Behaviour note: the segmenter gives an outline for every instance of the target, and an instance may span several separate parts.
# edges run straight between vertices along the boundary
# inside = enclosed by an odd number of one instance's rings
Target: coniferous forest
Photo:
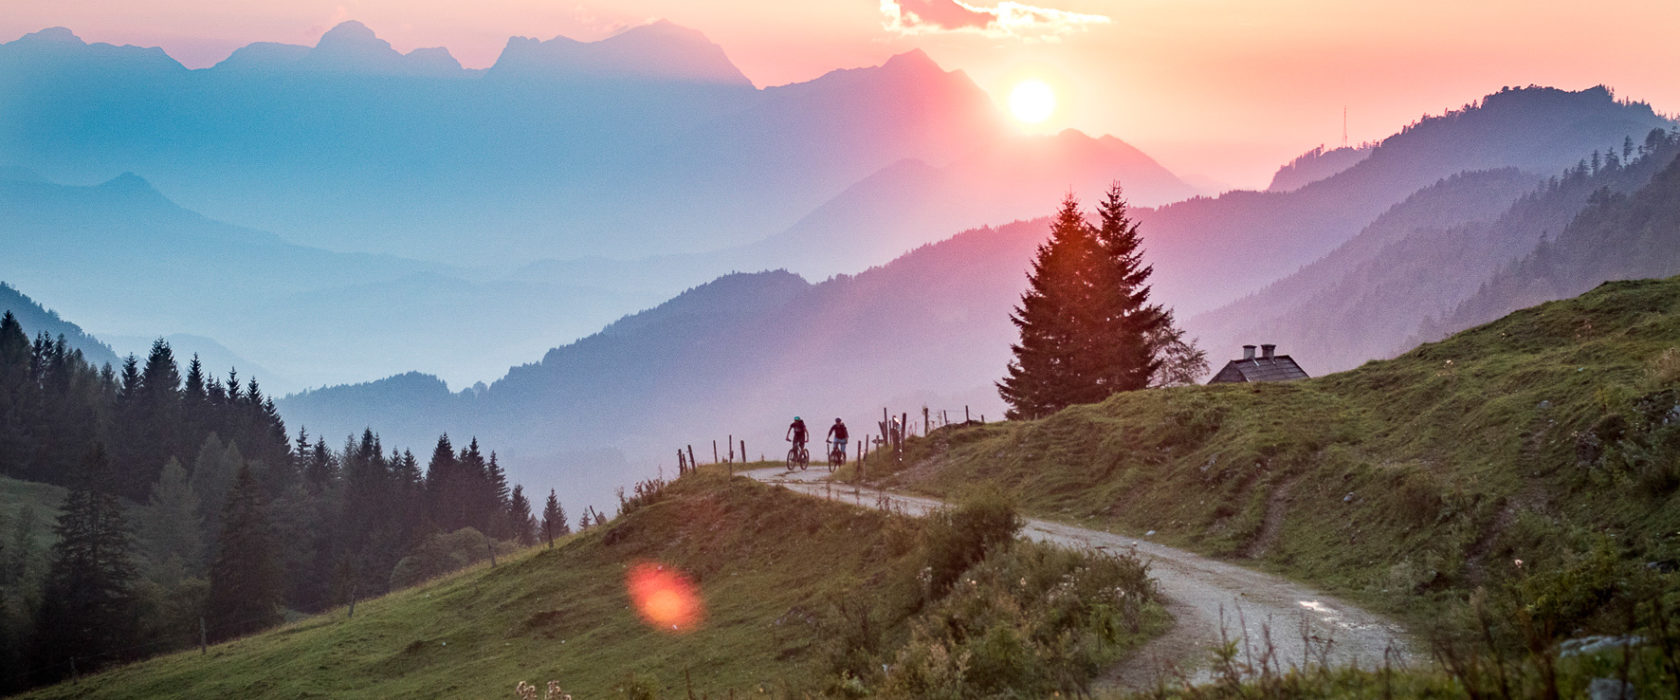
[[[300,428],[291,435],[255,378],[213,376],[193,357],[183,373],[167,342],[156,341],[144,361],[130,355],[121,368],[95,367],[65,341],[42,334],[31,342],[10,312],[0,319],[0,476],[67,488],[56,521],[28,510],[0,524],[0,691],[56,681],[116,663],[246,634],[280,623],[290,614],[316,612],[412,585],[503,551],[537,542],[537,523],[521,486],[510,486],[496,456],[472,440],[459,448],[443,434],[424,463],[409,449],[386,448],[371,428],[337,446]]]

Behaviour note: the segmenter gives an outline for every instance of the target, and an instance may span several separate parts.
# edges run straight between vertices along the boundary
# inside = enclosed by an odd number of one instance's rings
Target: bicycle
[[[828,456],[828,469],[830,473],[834,472],[841,466],[843,466],[846,460],[846,456],[843,450],[843,443],[832,441]]]
[[[803,443],[795,443],[793,447],[787,452],[786,463],[787,470],[791,472],[796,466],[802,471],[808,468],[809,464],[809,454],[807,449]]]

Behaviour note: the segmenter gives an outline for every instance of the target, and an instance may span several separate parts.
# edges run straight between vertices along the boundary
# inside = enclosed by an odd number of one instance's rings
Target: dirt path
[[[1159,678],[1170,682],[1179,671],[1195,682],[1212,680],[1211,651],[1220,644],[1221,630],[1238,645],[1238,663],[1284,669],[1322,663],[1378,668],[1388,659],[1409,665],[1420,662],[1396,623],[1286,579],[1140,539],[1030,518],[1022,533],[1032,539],[1075,548],[1131,552],[1149,564],[1176,622],[1173,628],[1138,651],[1110,674],[1110,683],[1133,690],[1153,687]],[[749,477],[820,497],[853,502],[864,507],[877,507],[886,499],[893,508],[915,516],[942,505],[938,500],[828,483],[826,469],[789,473],[777,467],[746,472]]]

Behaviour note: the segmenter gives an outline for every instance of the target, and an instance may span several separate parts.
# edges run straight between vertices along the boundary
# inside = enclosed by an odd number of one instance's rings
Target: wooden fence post
[[[743,465],[748,461],[746,447],[744,439],[740,440],[741,455]]]
[[[727,448],[728,446],[728,459],[732,464],[734,461],[734,440],[731,433],[728,437]]]
[[[924,438],[929,434],[931,425],[929,421],[929,410],[927,406],[924,406],[922,410],[924,422],[923,420]]]
[[[688,463],[691,471],[697,471],[697,462],[695,458],[691,444],[687,445],[688,451]]]
[[[720,462],[717,444],[717,440],[713,439],[712,444],[714,456],[714,464]]]

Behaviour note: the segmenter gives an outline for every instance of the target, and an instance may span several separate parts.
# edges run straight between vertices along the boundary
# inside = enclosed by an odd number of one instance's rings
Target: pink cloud
[[[886,29],[902,34],[917,34],[955,32],[970,33],[994,37],[1039,38],[1053,39],[1067,33],[1095,24],[1105,24],[1111,21],[1109,17],[1036,6],[1005,0],[991,7],[971,4],[962,0],[879,0]]]

